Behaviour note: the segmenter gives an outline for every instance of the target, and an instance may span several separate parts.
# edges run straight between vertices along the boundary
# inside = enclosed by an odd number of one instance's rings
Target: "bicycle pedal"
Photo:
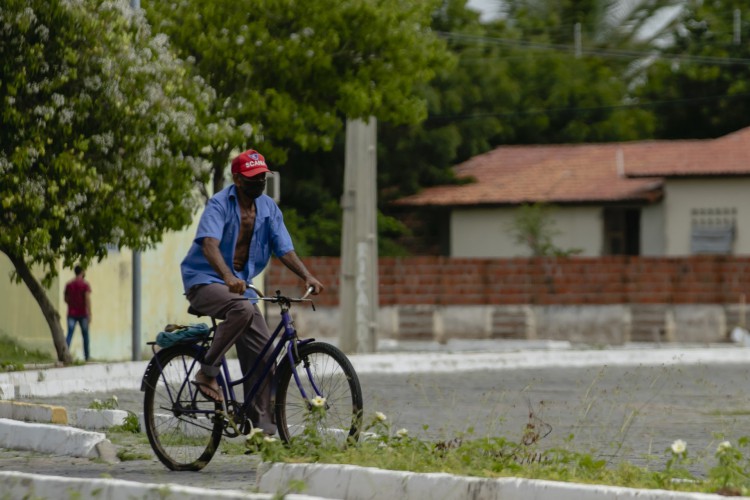
[[[246,419],[246,420],[242,422],[240,426],[240,430],[241,434],[246,436],[250,434],[254,427],[252,423],[249,419]]]

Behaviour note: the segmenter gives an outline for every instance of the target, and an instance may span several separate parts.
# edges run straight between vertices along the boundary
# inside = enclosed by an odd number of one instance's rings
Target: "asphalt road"
[[[666,457],[665,451],[676,438],[687,442],[689,456],[699,459],[693,467],[695,473],[706,472],[719,440],[728,439],[736,444],[739,437],[750,435],[749,367],[734,365],[643,367],[622,368],[618,367],[484,371],[448,374],[380,375],[361,376],[367,419],[371,419],[377,410],[386,414],[394,432],[401,428],[433,440],[447,440],[463,434],[502,436],[514,441],[520,440],[528,423],[551,432],[537,444],[545,448],[562,446],[606,458],[612,464],[624,461],[660,468]],[[138,481],[252,490],[257,461],[254,457],[218,455],[201,473],[176,473],[168,471],[155,459],[140,459],[111,464],[67,457],[53,457],[24,452],[0,450],[0,469],[64,476],[97,477],[105,476]],[[64,405],[73,417],[76,409],[86,407],[94,398],[105,399],[111,394],[95,393],[76,393],[60,398],[35,398],[27,401]],[[140,412],[142,393],[135,391],[117,391],[120,408]],[[148,445],[133,445],[148,454]]]

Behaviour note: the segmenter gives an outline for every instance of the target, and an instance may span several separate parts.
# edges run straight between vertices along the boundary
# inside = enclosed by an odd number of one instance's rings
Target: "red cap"
[[[251,149],[240,154],[232,160],[232,165],[231,170],[232,174],[239,173],[246,177],[252,177],[265,172],[270,172],[266,164],[265,159],[261,154],[256,151]]]

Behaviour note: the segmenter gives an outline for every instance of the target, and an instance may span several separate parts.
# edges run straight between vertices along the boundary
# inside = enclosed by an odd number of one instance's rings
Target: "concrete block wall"
[[[378,324],[380,338],[444,341],[453,338],[520,339],[550,339],[615,345],[630,342],[716,342],[724,340],[734,326],[746,324],[747,314],[741,301],[745,293],[750,295],[750,257],[727,256],[655,257],[636,257],[618,256],[596,257],[486,259],[422,256],[398,258],[381,258],[379,262],[379,293],[380,313]],[[305,258],[306,265],[327,287],[326,292],[316,298],[317,314],[299,307],[293,311],[308,336],[329,336],[338,330],[339,259],[334,257]],[[292,294],[302,289],[299,279],[275,260],[268,272],[267,284],[270,292],[277,289]]]

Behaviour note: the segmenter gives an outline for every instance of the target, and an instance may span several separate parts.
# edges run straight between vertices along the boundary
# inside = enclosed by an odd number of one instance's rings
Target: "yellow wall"
[[[90,328],[90,345],[91,357],[96,360],[126,360],[132,357],[132,252],[126,249],[120,252],[114,251],[101,263],[93,263],[86,272],[86,278],[92,286],[92,322]],[[156,335],[167,323],[208,321],[186,314],[188,304],[183,295],[179,266],[194,236],[198,218],[196,217],[194,225],[180,233],[168,233],[157,247],[143,252],[141,258],[141,331],[143,351],[147,350],[146,341],[154,340]],[[7,257],[0,253],[0,334],[7,334],[26,347],[55,354],[50,332],[37,304],[24,284],[12,284],[8,276],[13,267]],[[66,318],[67,311],[62,292],[67,281],[75,276],[71,269],[60,269],[59,277],[48,291],[48,295],[60,314],[64,332],[67,333]],[[82,337],[77,326],[71,348],[74,358],[83,359]]]
[[[193,225],[178,233],[166,233],[162,242],[153,249],[141,253],[141,352],[144,359],[150,358],[151,350],[145,343],[154,339],[167,323],[210,323],[209,317],[198,318],[187,313],[188,303],[184,296],[179,266],[193,240],[200,216],[196,216]],[[93,263],[86,271],[86,279],[91,285],[92,320],[89,330],[91,357],[95,360],[130,360],[132,355],[132,251],[125,249],[120,252],[114,251],[100,263]],[[47,352],[56,357],[50,331],[37,304],[24,284],[12,284],[9,277],[12,265],[6,256],[0,252],[0,335],[7,335],[26,347]],[[67,334],[66,316],[67,310],[63,297],[65,283],[75,276],[72,269],[59,269],[59,276],[48,291],[48,296],[60,314],[64,333]],[[77,325],[70,349],[75,359],[83,360],[83,345],[79,327]],[[263,273],[253,281],[263,291]]]
[[[39,307],[24,283],[16,284],[11,281],[10,276],[13,267],[6,255],[0,252],[0,335],[6,335],[10,336],[30,349],[36,349],[54,354],[54,348],[49,328],[40,311]],[[48,296],[54,305],[62,301],[60,280],[56,279],[48,290]]]

